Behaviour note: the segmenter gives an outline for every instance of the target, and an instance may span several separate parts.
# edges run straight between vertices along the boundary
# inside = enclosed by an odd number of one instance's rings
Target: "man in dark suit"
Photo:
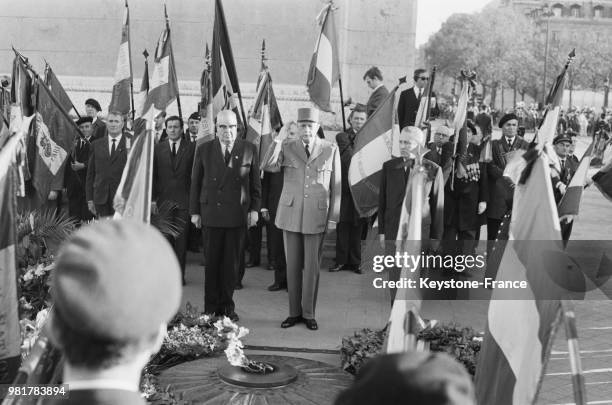
[[[348,173],[357,132],[361,129],[367,119],[365,106],[361,104],[357,104],[349,116],[350,128],[345,132],[340,133],[336,135],[336,141],[339,149],[341,162],[341,173],[342,189],[341,196],[340,215],[336,230],[336,265],[329,269],[330,273],[342,270],[349,270],[361,274],[360,264],[361,262],[361,237],[363,232],[363,228],[368,226],[366,220],[361,218],[355,207],[348,180]]]
[[[65,173],[65,182],[67,193],[69,215],[81,222],[92,220],[93,215],[88,208],[85,187],[86,189],[87,166],[89,160],[90,146],[92,135],[92,117],[82,117],[76,122],[84,137],[75,139],[74,149],[69,157],[69,165],[66,166]]]
[[[489,186],[489,199],[487,203],[487,228],[488,240],[492,241],[497,239],[498,234],[502,220],[506,214],[510,213],[512,202],[514,185],[508,177],[504,177],[503,173],[508,160],[528,149],[528,142],[517,136],[518,122],[517,116],[512,112],[503,116],[499,122],[499,126],[502,130],[502,135],[501,139],[491,141],[492,161],[488,163],[487,169]]]
[[[551,172],[555,201],[558,205],[578,167],[579,163],[570,157],[570,151],[572,147],[572,139],[570,134],[558,135],[553,142],[554,148],[559,160],[559,165],[560,171],[553,169]],[[573,224],[573,219],[570,223],[565,217],[560,223],[561,229],[562,240],[567,242],[571,235]]]
[[[424,157],[442,167],[444,166],[443,163],[444,159],[443,156],[445,152],[444,148],[449,142],[450,137],[453,135],[453,130],[446,126],[440,126],[435,129],[434,134],[434,140],[427,145],[429,150]],[[450,150],[450,155],[452,155],[452,150]]]
[[[114,215],[113,200],[120,182],[127,159],[128,151],[131,146],[131,136],[123,131],[123,117],[120,112],[110,111],[108,116],[105,136],[91,143],[90,148],[90,156],[87,169],[86,188],[86,195],[88,207],[91,212],[99,217]]]
[[[401,92],[398,104],[398,117],[400,126],[400,130],[408,126],[414,126],[422,97],[427,97],[426,90],[427,85],[430,78],[429,75],[425,69],[416,69],[413,76],[414,82],[414,86]],[[439,110],[435,97],[435,93],[432,92],[432,101],[430,113],[430,117],[434,118],[439,115]]]
[[[398,235],[399,224],[407,185],[417,155],[425,146],[425,136],[419,128],[413,127],[407,127],[399,134],[400,157],[391,159],[383,164],[379,194],[378,220],[379,224],[379,240],[382,247],[386,250],[386,254],[395,255],[395,244],[385,244],[385,241],[395,241]],[[424,199],[421,231],[423,240],[440,240],[443,234],[444,184],[442,170],[437,164],[423,158],[423,165],[427,173],[423,195]],[[398,280],[401,268],[390,268],[389,280]],[[391,301],[395,299],[396,289],[390,289]]]
[[[177,205],[174,215],[182,225],[179,234],[170,240],[181,267],[183,286],[185,282],[185,269],[187,241],[190,221],[189,212],[189,197],[191,182],[191,178],[195,149],[195,143],[182,139],[182,119],[177,116],[171,116],[166,121],[166,130],[169,138],[155,145],[154,156],[153,187],[153,200],[158,204],[169,202]]]
[[[95,224],[83,226],[64,243],[56,260],[52,280],[53,304],[45,324],[49,339],[62,355],[63,383],[69,385],[69,393],[64,397],[46,396],[41,402],[46,405],[104,405],[146,405],[139,391],[139,384],[143,368],[161,346],[167,330],[167,323],[175,316],[181,303],[181,291],[179,265],[170,247],[161,234],[152,226],[134,221],[101,221]]]
[[[98,101],[92,98],[86,100],[85,105],[86,115],[92,118],[92,140],[96,140],[101,138],[105,135],[106,131],[106,125],[98,116],[102,109]]]
[[[388,89],[382,84],[383,77],[379,68],[374,66],[367,70],[364,75],[363,78],[370,89],[372,89],[372,92],[367,102],[366,109],[366,116],[368,117],[372,115],[389,94]]]
[[[228,316],[234,321],[238,320],[233,299],[233,293],[237,283],[240,261],[244,244],[245,230],[257,223],[259,210],[261,205],[261,186],[257,148],[251,143],[237,138],[237,117],[231,110],[222,110],[217,117],[217,140],[200,144],[196,149],[193,167],[189,207],[191,215],[191,222],[199,228],[204,225],[207,231],[207,246],[203,247],[207,255],[205,269],[205,312]]]

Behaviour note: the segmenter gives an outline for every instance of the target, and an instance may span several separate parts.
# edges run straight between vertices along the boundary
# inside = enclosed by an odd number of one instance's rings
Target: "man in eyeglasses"
[[[401,92],[398,104],[398,114],[400,129],[409,126],[414,126],[421,99],[427,96],[426,88],[430,78],[428,73],[425,69],[419,68],[414,71],[413,80],[414,78],[414,86]],[[434,99],[436,94],[432,92],[432,104],[430,117],[437,116],[439,111]]]

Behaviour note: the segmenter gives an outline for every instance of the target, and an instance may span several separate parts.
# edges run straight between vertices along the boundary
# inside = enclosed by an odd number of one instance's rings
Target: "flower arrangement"
[[[469,373],[474,376],[482,341],[482,334],[469,327],[461,327],[455,324],[435,325],[422,330],[418,335],[418,340],[423,341],[429,344],[429,350],[435,352],[446,352],[454,357],[464,365]],[[386,328],[381,330],[363,329],[356,332],[351,336],[342,338],[341,357],[342,368],[352,374],[356,374],[363,365],[371,358],[381,353],[386,334]]]
[[[163,391],[159,386],[157,376],[161,371],[184,362],[217,355],[224,351],[230,364],[239,366],[247,365],[248,361],[243,351],[243,344],[240,340],[249,333],[248,329],[239,326],[226,317],[219,318],[200,313],[197,308],[187,302],[185,310],[176,315],[174,319],[168,324],[168,333],[159,352],[154,356],[145,368],[141,382],[141,390],[148,401],[156,403],[173,404],[182,404],[181,399],[173,396],[168,387]]]
[[[39,335],[48,316],[49,310],[50,309],[46,308],[39,311],[36,315],[35,320],[24,318],[20,320],[21,338],[22,343],[21,350],[22,360],[24,360],[30,353]]]

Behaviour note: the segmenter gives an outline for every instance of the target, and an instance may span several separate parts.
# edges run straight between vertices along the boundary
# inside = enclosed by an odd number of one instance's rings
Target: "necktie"
[[[175,158],[176,154],[176,142],[172,142],[172,154]]]
[[[229,148],[227,144],[225,148],[224,158],[226,166],[228,165],[231,157],[229,150]]]
[[[442,148],[438,146],[436,149],[437,149],[437,153],[440,155],[442,154]]]
[[[192,135],[192,142],[196,142],[197,138],[197,135]]]
[[[111,157],[115,154],[116,148],[116,139],[112,139],[112,143],[110,155],[111,155]]]
[[[419,89],[419,94],[418,98],[420,99],[422,96],[423,89]]]
[[[309,144],[306,144],[305,147],[305,151],[308,158],[310,157]]]

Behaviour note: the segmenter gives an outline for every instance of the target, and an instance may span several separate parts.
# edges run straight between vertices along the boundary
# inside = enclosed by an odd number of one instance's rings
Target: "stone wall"
[[[0,72],[10,72],[12,58],[11,44],[29,58],[41,74],[45,58],[68,89],[77,107],[81,108],[81,100],[91,96],[99,97],[103,105],[107,106],[116,62],[124,4],[122,0],[0,0]],[[224,8],[242,91],[247,99],[252,95],[259,68],[261,41],[266,40],[267,55],[277,95],[290,117],[294,107],[308,102],[305,84],[310,60],[319,29],[314,19],[325,3],[320,0],[224,0]],[[394,87],[399,77],[414,69],[417,0],[337,0],[336,20],[345,99],[366,102],[369,92],[361,77],[368,67],[376,65],[382,69],[388,88]],[[214,14],[214,0],[167,0],[167,7],[171,25],[173,46],[185,112],[195,109],[198,92],[197,83],[203,67],[205,42],[211,43]],[[151,55],[163,27],[163,2],[159,0],[130,0],[131,43],[135,88],[139,87],[143,69],[142,50],[146,47]],[[330,122],[342,122],[331,114],[326,120]],[[333,98],[338,99],[337,86]]]

